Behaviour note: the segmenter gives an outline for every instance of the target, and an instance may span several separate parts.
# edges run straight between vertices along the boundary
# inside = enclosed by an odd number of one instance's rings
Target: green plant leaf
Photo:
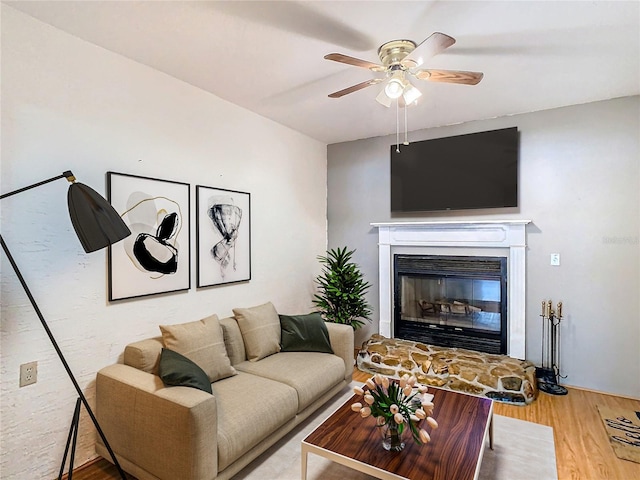
[[[322,273],[315,279],[318,286],[318,293],[314,295],[313,302],[325,319],[337,323],[350,324],[354,330],[364,325],[364,321],[371,321],[372,308],[366,301],[365,296],[371,285],[365,281],[363,276],[357,265],[351,261],[355,250],[350,251],[345,247],[328,250],[326,255],[317,257],[322,266]]]

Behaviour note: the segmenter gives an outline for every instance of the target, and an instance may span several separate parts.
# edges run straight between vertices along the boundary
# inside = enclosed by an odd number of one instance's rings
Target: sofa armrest
[[[331,346],[335,354],[343,359],[345,366],[345,381],[349,384],[352,380],[354,365],[354,354],[355,350],[354,345],[354,334],[352,326],[344,324],[340,324],[329,322],[325,322],[329,334]]]
[[[165,387],[159,377],[126,365],[118,364],[103,368],[98,372],[96,382],[96,415],[110,445],[118,457],[123,458],[159,479],[214,479],[217,475],[217,410],[215,396],[197,389],[186,387]]]

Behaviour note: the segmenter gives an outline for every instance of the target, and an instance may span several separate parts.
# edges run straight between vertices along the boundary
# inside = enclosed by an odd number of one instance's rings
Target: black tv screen
[[[400,152],[396,152],[396,145],[391,145],[391,212],[435,211],[511,207],[518,207],[518,134],[517,127],[495,130],[416,142],[400,146]]]

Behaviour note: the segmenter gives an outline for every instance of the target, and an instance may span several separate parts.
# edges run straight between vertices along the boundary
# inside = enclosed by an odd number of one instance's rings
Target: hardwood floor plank
[[[558,479],[603,480],[609,479],[616,480],[640,478],[640,464],[620,459],[614,453],[601,421],[597,408],[597,404],[614,407],[640,410],[640,401],[573,388],[569,388],[569,394],[565,396],[556,396],[540,393],[539,398],[528,407],[513,406],[499,403],[494,404],[494,413],[550,426],[554,429],[554,436],[558,474]]]
[[[114,479],[121,480],[117,469],[113,464],[102,458],[97,458],[75,469],[72,476],[73,480],[109,480]],[[133,476],[128,475],[128,480],[135,480]],[[68,480],[68,475],[64,475],[62,480]]]
[[[495,402],[493,413],[553,427],[559,480],[615,480],[640,479],[640,464],[620,459],[616,456],[610,444],[597,409],[597,404],[615,408],[640,410],[640,400],[632,399],[569,387],[569,394],[565,396],[557,396],[541,393],[536,401],[527,406],[518,406]],[[118,480],[119,476],[115,467],[102,458],[78,468],[73,475],[74,480]],[[365,382],[372,375],[355,369],[354,381]]]

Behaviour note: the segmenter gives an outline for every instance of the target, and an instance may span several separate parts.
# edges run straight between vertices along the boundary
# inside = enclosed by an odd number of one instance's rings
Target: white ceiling
[[[154,68],[321,141],[334,143],[395,133],[396,108],[386,109],[374,100],[383,85],[372,86],[338,99],[328,99],[327,94],[376,76],[367,70],[322,59],[325,54],[337,52],[378,63],[377,48],[388,40],[406,38],[418,43],[437,30],[456,38],[457,43],[425,64],[427,68],[484,71],[484,80],[476,86],[414,81],[423,93],[419,105],[409,108],[409,129],[412,130],[640,94],[640,1],[439,1],[287,1],[283,2],[263,1],[6,1],[8,5],[80,38]]]

